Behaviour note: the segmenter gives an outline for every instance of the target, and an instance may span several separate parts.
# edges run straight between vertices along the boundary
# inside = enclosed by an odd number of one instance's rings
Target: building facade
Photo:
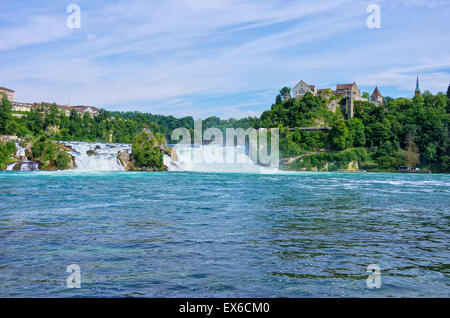
[[[4,93],[7,97],[7,98],[10,102],[14,102],[14,95],[15,91],[7,88],[5,87],[0,87],[0,92]]]
[[[341,94],[342,96],[347,97],[349,96],[349,92],[352,96],[354,100],[355,99],[361,98],[361,92],[357,85],[356,86],[356,82],[354,82],[350,84],[337,84],[336,87],[336,92],[337,94]]]
[[[11,101],[12,107],[12,111],[16,111],[27,112],[31,111],[33,105],[29,103],[22,103],[13,101],[12,103]]]
[[[313,85],[308,85],[305,81],[301,80],[293,89],[293,98],[298,99],[302,98],[308,91],[314,95],[318,94],[317,93],[316,87]]]
[[[383,97],[379,91],[378,87],[376,87],[373,92],[370,99],[371,102],[378,106],[382,104],[383,102]]]

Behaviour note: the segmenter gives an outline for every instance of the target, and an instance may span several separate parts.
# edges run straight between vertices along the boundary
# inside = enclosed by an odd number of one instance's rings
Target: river
[[[450,177],[446,175],[369,173],[222,173],[182,171],[144,173],[117,171],[112,172],[80,171],[32,171],[0,171],[0,297],[113,297],[117,296],[176,297],[449,297],[450,254],[449,211]],[[66,288],[66,267],[75,263],[81,268],[81,289]],[[375,263],[381,270],[381,288],[369,289],[366,283],[367,267]]]

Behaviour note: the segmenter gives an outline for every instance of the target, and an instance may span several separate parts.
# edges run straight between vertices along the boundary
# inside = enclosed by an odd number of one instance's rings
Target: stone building
[[[354,116],[354,96],[350,90],[347,94],[346,99],[345,109],[346,119],[352,119]]]
[[[373,92],[370,99],[371,102],[378,106],[382,104],[383,102],[383,97],[379,91],[378,87],[376,87]]]
[[[357,87],[356,82],[354,82],[350,84],[337,84],[336,89],[336,94],[340,94],[344,97],[348,97],[349,93],[351,93],[353,99],[357,99],[361,97],[361,92],[359,88]]]
[[[315,85],[309,85],[305,82],[302,79],[293,89],[293,98],[298,99],[302,98],[307,92],[309,92],[316,96],[317,92]]]
[[[4,93],[5,95],[6,93],[7,98],[10,102],[14,102],[14,95],[15,91],[7,88],[5,87],[0,87],[0,92]]]

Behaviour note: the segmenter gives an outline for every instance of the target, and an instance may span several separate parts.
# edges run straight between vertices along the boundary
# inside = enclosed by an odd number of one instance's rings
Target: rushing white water
[[[246,152],[245,147],[241,146],[236,147],[215,145],[188,145],[183,144],[173,146],[178,156],[176,163],[169,156],[163,155],[164,163],[170,171],[218,172],[237,173],[247,172],[254,173],[273,173],[278,171],[277,169],[261,166],[251,161]],[[117,157],[120,152],[126,152],[131,154],[131,144],[112,144],[98,143],[76,142],[60,142],[73,150],[68,152],[74,157],[75,165],[74,170],[83,171],[124,171],[125,169]],[[38,163],[30,161],[23,161],[20,170],[30,171],[39,169]],[[20,144],[16,144],[17,150],[16,156],[25,156],[25,149]],[[7,166],[7,170],[13,170],[16,163],[12,163]],[[234,154],[233,159],[230,160],[230,154]]]
[[[10,171],[14,170],[14,167],[18,164],[20,164],[20,171],[32,171],[39,170],[39,165],[37,162],[33,161],[26,160],[24,161],[11,163],[7,165],[6,170]]]
[[[27,160],[22,162],[20,168],[21,171],[32,171],[39,170],[39,164],[37,162],[33,161],[29,161]]]
[[[26,148],[22,147],[22,145],[18,142],[15,143],[17,149],[16,156],[19,157],[25,157],[25,152]]]
[[[181,144],[174,147],[178,155],[178,162],[173,166],[167,165],[169,170],[174,171],[218,172],[233,173],[274,173],[278,171],[278,169],[260,166],[251,160],[246,152],[246,148],[242,146],[201,145],[191,145]]]
[[[76,142],[61,142],[74,150],[68,153],[74,155],[75,165],[74,170],[95,171],[121,171],[125,169],[121,163],[117,158],[118,152],[126,152],[131,153],[131,145],[127,144],[110,144],[98,143]],[[89,156],[88,151],[95,152]]]

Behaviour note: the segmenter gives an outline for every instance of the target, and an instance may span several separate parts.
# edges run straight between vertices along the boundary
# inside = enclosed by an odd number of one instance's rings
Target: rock
[[[94,151],[101,149],[101,148],[98,144],[94,149]]]
[[[125,170],[129,171],[133,171],[138,170],[135,166],[135,162],[133,156],[131,155],[127,152],[119,152],[117,156],[117,158],[125,169]]]
[[[169,168],[165,165],[162,165],[161,171],[162,170],[163,171],[167,171],[168,169]]]
[[[61,143],[62,144],[59,144],[61,152],[62,151],[69,152],[73,152],[73,151],[72,147],[66,145]]]
[[[169,148],[170,150],[170,155],[169,155],[172,161],[174,162],[178,162],[178,155],[174,148]]]
[[[95,151],[93,150],[89,150],[86,152],[88,156],[97,155],[99,154]]]
[[[30,140],[26,140],[22,142],[22,147],[25,148],[25,155],[28,160],[31,160],[33,156],[32,153],[31,149],[33,145],[33,142]]]
[[[68,164],[67,170],[70,170],[74,169],[75,165],[75,159],[73,155],[69,155],[71,156],[71,159],[69,163]]]
[[[17,162],[13,168],[13,170],[18,171],[16,170],[20,170],[22,162],[21,164],[21,162]]]
[[[356,161],[351,161],[348,165],[347,170],[359,170],[359,166],[358,161],[354,160]]]

